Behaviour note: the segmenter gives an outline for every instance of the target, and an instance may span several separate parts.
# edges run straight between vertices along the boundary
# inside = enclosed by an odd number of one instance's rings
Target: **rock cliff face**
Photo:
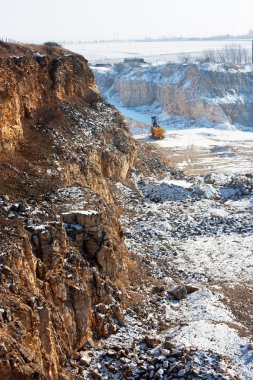
[[[79,57],[77,61],[74,56],[65,52],[59,57],[56,50],[50,54],[50,59],[44,50],[30,48],[32,49],[23,52],[23,48],[18,51],[19,55],[12,56],[1,59],[0,76],[0,97],[1,101],[0,106],[1,111],[0,115],[1,129],[1,150],[6,149],[13,149],[23,135],[22,122],[25,118],[30,119],[33,117],[33,113],[44,107],[48,107],[57,101],[70,99],[74,97],[81,97],[85,100],[89,101],[95,95],[96,91],[92,73],[86,71],[86,63],[83,57]]]
[[[78,351],[93,340],[116,331],[119,325],[124,323],[122,311],[125,290],[128,284],[127,264],[128,260],[124,240],[124,235],[117,219],[116,208],[113,201],[113,190],[116,183],[125,179],[136,158],[136,147],[122,119],[116,110],[101,99],[95,84],[93,75],[84,58],[57,47],[50,47],[8,45],[0,47],[0,226],[0,379],[63,379],[78,378]],[[77,367],[76,375],[69,375],[68,366]]]
[[[179,115],[189,120],[192,119],[206,118],[215,123],[239,123],[248,126],[253,126],[253,116],[252,107],[253,73],[251,65],[243,66],[237,66],[218,64],[170,64],[153,66],[149,65],[141,65],[138,67],[133,67],[128,64],[115,64],[111,70],[104,70],[94,69],[98,84],[102,93],[116,94],[125,106],[130,107],[136,107],[152,103],[158,101],[163,108],[172,116]]]

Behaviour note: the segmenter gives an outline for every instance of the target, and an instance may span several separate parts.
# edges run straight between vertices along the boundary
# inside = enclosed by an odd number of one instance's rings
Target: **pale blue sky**
[[[146,0],[10,0],[0,0],[1,17],[0,28],[0,36],[12,38],[24,42],[42,42],[48,40],[62,41],[66,40],[70,41],[102,39],[155,37],[176,35],[193,36],[202,36],[218,34],[245,34],[249,29],[253,29],[253,0],[231,0]]]

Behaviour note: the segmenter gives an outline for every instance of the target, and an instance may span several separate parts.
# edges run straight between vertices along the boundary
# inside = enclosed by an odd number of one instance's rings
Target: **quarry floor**
[[[120,328],[117,334],[101,342],[101,346],[92,352],[91,368],[101,374],[103,379],[238,379],[253,380],[253,333],[252,322],[253,304],[252,300],[253,290],[253,194],[252,155],[245,153],[250,147],[246,141],[240,149],[240,164],[243,151],[248,160],[248,169],[242,170],[244,167],[231,159],[228,171],[227,158],[219,155],[232,150],[232,145],[217,148],[217,152],[210,145],[204,149],[187,148],[176,150],[175,146],[161,148],[175,168],[181,168],[180,164],[184,163],[184,172],[177,171],[163,179],[139,177],[133,178],[136,189],[118,183],[118,193],[116,198],[124,210],[121,221],[126,233],[126,243],[131,256],[143,270],[143,275],[138,277],[134,281],[132,297],[139,298],[138,306],[127,310],[125,315],[126,325]],[[127,349],[131,354],[123,365],[130,368],[130,372],[123,372],[121,359],[117,352],[113,354],[107,349],[115,346],[118,350]],[[172,296],[170,290],[174,285],[186,287],[188,295],[179,300]],[[176,349],[183,353],[181,357],[174,356],[173,350],[164,356],[163,339],[169,339]],[[162,341],[154,348],[147,347],[144,340],[147,334],[157,337]],[[207,154],[217,161],[216,166],[206,166]],[[176,369],[172,366],[171,372],[166,371],[167,360],[171,360]]]
[[[253,133],[239,130],[222,130],[211,128],[200,128],[184,129],[167,131],[163,140],[151,140],[149,131],[150,127],[142,123],[127,119],[127,123],[131,129],[135,130],[140,127],[142,134],[136,134],[135,138],[139,140],[155,144],[166,156],[171,166],[182,171],[187,175],[199,174],[203,175],[214,172],[219,173],[236,173],[245,174],[252,171],[253,167]]]
[[[156,141],[151,139],[148,125],[152,110],[145,112],[123,107],[115,97],[113,104],[125,115],[126,121],[136,139],[153,144],[163,153],[174,173],[162,179],[151,177],[134,178],[137,192],[130,187],[119,184],[117,198],[124,211],[121,218],[121,222],[126,232],[126,244],[133,258],[143,270],[142,275],[137,278],[133,290],[140,298],[138,307],[126,310],[126,325],[120,328],[117,334],[106,340],[94,355],[92,366],[100,365],[99,370],[103,378],[114,379],[232,379],[253,380],[253,330],[252,325],[253,301],[253,158],[253,133],[240,126],[218,125],[207,128],[192,124],[184,121],[180,124],[161,125],[166,128],[165,139]],[[120,371],[117,353],[112,359],[104,350],[103,344],[106,348],[116,346],[126,347],[134,355],[125,364],[131,368],[128,375]],[[166,338],[170,340],[182,354],[175,356],[172,349],[166,356],[163,351],[163,342]],[[186,287],[187,295],[179,300],[170,294],[172,286]],[[146,334],[159,337],[161,342],[153,350],[144,343]],[[167,360],[172,361],[171,371],[167,371]],[[157,349],[163,358],[154,357]],[[115,367],[114,372],[110,368],[110,363]],[[163,120],[162,114],[157,118]]]

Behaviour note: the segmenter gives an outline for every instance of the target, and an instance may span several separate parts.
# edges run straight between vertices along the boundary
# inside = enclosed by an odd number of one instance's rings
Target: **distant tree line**
[[[19,43],[17,41],[9,38],[0,37],[0,42],[3,43],[7,43],[5,44],[12,43]]]
[[[189,54],[182,54],[178,55],[179,61],[185,63],[195,61],[197,60],[201,62],[225,63],[236,64],[244,64],[252,62],[252,52],[248,49],[243,47],[239,44],[226,44],[223,48],[219,49],[211,49],[203,51],[200,56],[196,57]]]
[[[10,43],[14,42],[12,40],[5,38],[0,37],[0,47],[3,48],[9,48],[10,44]]]
[[[209,60],[210,62],[225,63],[239,64],[243,64],[251,62],[251,53],[249,49],[243,47],[239,44],[232,44],[228,45],[228,44],[221,49],[212,50],[208,50],[204,51],[202,55],[204,60]]]

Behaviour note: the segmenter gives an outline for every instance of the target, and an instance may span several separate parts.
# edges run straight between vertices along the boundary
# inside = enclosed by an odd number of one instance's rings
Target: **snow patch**
[[[172,330],[171,335],[176,342],[183,344],[187,347],[194,346],[201,350],[207,351],[210,350],[213,352],[221,354],[229,358],[237,371],[238,375],[242,376],[244,380],[252,380],[253,366],[253,352],[249,348],[249,338],[244,338],[239,336],[236,330],[223,323],[214,323],[204,320],[191,322],[179,329]]]

